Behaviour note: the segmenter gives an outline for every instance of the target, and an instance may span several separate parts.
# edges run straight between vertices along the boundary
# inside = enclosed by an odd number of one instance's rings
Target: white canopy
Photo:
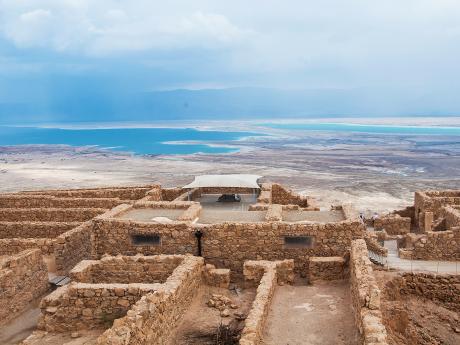
[[[259,189],[260,187],[256,181],[263,176],[258,175],[242,174],[229,174],[227,175],[206,175],[196,176],[193,182],[183,187],[184,188],[222,187],[243,188],[250,188]]]

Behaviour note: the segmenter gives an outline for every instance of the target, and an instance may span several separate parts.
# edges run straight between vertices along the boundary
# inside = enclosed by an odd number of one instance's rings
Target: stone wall
[[[309,257],[308,277],[309,283],[320,280],[338,280],[345,279],[348,275],[348,273],[345,259],[342,257]]]
[[[11,255],[18,252],[29,249],[40,249],[42,255],[50,255],[54,254],[55,244],[56,243],[55,239],[43,238],[9,238],[5,239],[0,239],[0,255]]]
[[[171,201],[177,198],[184,193],[184,190],[181,188],[163,188],[165,189],[161,189],[161,196],[162,194],[161,200],[166,201]]]
[[[460,190],[446,190],[444,191],[419,191],[415,193],[414,201],[415,213],[415,218],[416,222],[420,229],[425,229],[425,215],[428,211],[432,213],[435,221],[439,217],[439,213],[444,206],[451,205],[460,205]]]
[[[54,250],[56,268],[57,274],[65,274],[79,262],[84,259],[88,259],[92,257],[92,222],[87,222],[71,230],[62,234],[55,239]]]
[[[201,231],[202,254],[208,262],[220,268],[230,268],[233,273],[242,273],[242,267],[245,260],[270,260],[295,259],[297,272],[306,275],[308,271],[308,257],[313,256],[343,256],[347,254],[352,240],[364,237],[365,229],[362,223],[357,220],[348,220],[335,223],[318,224],[314,223],[289,223],[283,222],[271,223],[267,222],[255,223],[225,223],[204,225],[187,222],[174,222],[165,224],[148,222],[136,222],[112,218],[97,217],[94,221],[94,236],[96,253],[99,257],[106,253],[112,255],[134,255],[140,252],[147,255],[162,254],[197,254],[197,239],[194,234],[197,230]],[[289,247],[285,245],[285,236],[309,236],[313,244],[309,247]],[[136,234],[151,235],[156,235],[160,237],[160,243],[156,245],[134,245],[131,236]]]
[[[382,316],[380,308],[380,291],[373,273],[372,265],[369,259],[366,244],[363,239],[359,239],[352,242],[350,256],[350,274],[351,294],[356,324],[362,337],[362,344],[369,345],[387,345],[387,337],[386,330],[382,322]]]
[[[110,209],[124,202],[128,202],[129,200],[124,201],[117,198],[59,198],[54,196],[42,195],[14,194],[6,194],[4,195],[0,195],[0,208],[77,208],[81,207],[86,208],[101,208]]]
[[[81,222],[35,222],[31,221],[15,222],[8,222],[0,221],[0,239],[9,238],[54,238],[69,230],[78,226]]]
[[[281,185],[274,183],[271,187],[271,202],[275,204],[282,204],[284,205],[289,204],[293,204],[298,205],[302,207],[308,207],[309,205],[308,198],[299,195],[287,189]]]
[[[19,208],[0,208],[0,219],[3,221],[16,222],[27,221],[50,222],[83,222],[89,220],[98,215],[104,213],[107,209],[91,208]]]
[[[440,217],[444,218],[444,221],[445,229],[450,229],[454,227],[460,227],[460,207],[456,206],[446,206],[448,207],[443,207],[440,212]]]
[[[282,261],[248,261],[244,263],[245,286],[257,286],[257,292],[249,313],[245,321],[245,325],[241,333],[241,337],[239,343],[241,345],[257,345],[262,344],[262,339],[263,331],[274,292],[277,284],[293,283],[294,275],[293,271],[294,265],[293,260],[286,260]]]
[[[39,250],[35,249],[23,251],[12,256],[4,258],[0,258],[0,324],[6,323],[16,317],[28,307],[31,302],[38,298],[46,292],[48,288],[48,276],[46,268]]]
[[[406,248],[401,249],[405,258],[425,260],[443,260],[454,261],[460,259],[460,226],[447,231],[429,231],[421,235],[408,234],[406,237]]]
[[[375,219],[374,223],[374,227],[376,231],[385,230],[387,234],[392,235],[403,235],[410,232],[411,228],[411,218],[407,217],[402,217],[398,215],[394,214],[391,214]]]
[[[97,345],[117,345],[121,344],[128,345],[146,344],[157,345],[164,345],[169,344],[170,338],[173,331],[178,324],[181,318],[190,305],[199,288],[202,283],[204,260],[198,257],[187,256],[181,265],[177,267],[173,274],[169,277],[165,284],[161,284],[155,292],[143,296],[124,317],[115,321],[112,327],[104,332],[97,340]]]
[[[40,308],[42,313],[38,323],[38,329],[50,332],[63,332],[99,328],[105,328],[109,327],[112,321],[125,315],[132,305],[136,303],[142,296],[158,289],[161,284],[94,284],[73,282],[69,284],[59,288],[41,300]]]
[[[122,200],[137,200],[146,196],[146,193],[156,188],[160,188],[160,185],[150,185],[146,186],[120,187],[95,188],[87,189],[52,190],[27,191],[19,193],[21,194],[49,195],[58,197],[85,198],[118,198]]]
[[[420,296],[423,298],[429,299],[441,304],[447,308],[456,311],[460,311],[460,275],[439,274],[431,273],[403,273],[392,281],[397,288],[399,293],[404,294],[410,294]]]
[[[104,257],[100,260],[82,260],[68,273],[72,280],[84,283],[118,283],[122,284],[139,283],[151,284],[156,283],[164,283],[177,266],[181,264],[184,256],[174,255],[144,256],[120,256],[114,257],[110,256]]]

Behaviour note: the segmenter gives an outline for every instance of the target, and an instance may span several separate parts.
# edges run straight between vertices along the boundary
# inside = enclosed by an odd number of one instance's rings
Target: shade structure
[[[204,175],[196,176],[193,182],[183,187],[184,188],[194,188],[215,187],[219,187],[226,188],[224,187],[237,188],[248,188],[259,189],[260,187],[256,180],[262,177],[258,175],[242,174],[228,174],[226,175]]]

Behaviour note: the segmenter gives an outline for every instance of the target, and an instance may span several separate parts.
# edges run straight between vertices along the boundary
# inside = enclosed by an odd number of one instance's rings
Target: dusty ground
[[[218,327],[221,323],[224,325],[231,325],[232,328],[241,329],[244,325],[244,321],[240,321],[236,320],[233,314],[236,312],[241,313],[247,316],[255,296],[255,289],[250,289],[240,290],[239,296],[232,290],[225,289],[207,286],[201,289],[176,330],[176,335],[171,341],[170,345],[215,345],[215,339]],[[239,307],[236,309],[230,309],[231,314],[230,317],[221,317],[218,309],[207,307],[207,303],[212,294],[220,294],[228,297]]]
[[[390,345],[455,345],[460,344],[460,313],[445,308],[439,303],[416,296],[399,296],[388,283],[398,273],[394,272],[376,271],[375,275],[382,290],[382,308],[383,320],[388,333]]]
[[[20,315],[9,323],[0,327],[0,344],[5,345],[12,345],[16,344],[24,339],[31,334],[34,330],[36,326],[40,313],[39,304],[40,300],[38,300],[33,303]]]
[[[80,331],[75,333],[75,337],[72,337],[72,333],[66,333],[52,334],[45,332],[39,332],[35,333],[33,337],[27,341],[26,345],[86,345],[95,345],[97,339],[105,330],[92,330],[90,331]]]
[[[265,345],[337,345],[342,344],[353,345],[358,344],[358,335],[352,312],[348,281],[317,283],[310,285],[278,286],[275,292],[265,329],[264,341]]]

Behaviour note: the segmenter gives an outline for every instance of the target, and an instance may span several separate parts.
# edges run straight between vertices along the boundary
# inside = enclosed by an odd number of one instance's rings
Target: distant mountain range
[[[54,95],[42,98],[25,96],[20,102],[0,102],[0,124],[48,122],[125,121],[137,121],[213,119],[236,119],[281,118],[367,116],[451,116],[460,114],[460,107],[454,94],[446,94],[441,97],[434,97],[415,90],[400,91],[396,90],[361,89],[345,90],[336,89],[316,90],[283,90],[264,88],[242,88],[157,91],[132,93],[90,88],[76,91],[58,92]]]

